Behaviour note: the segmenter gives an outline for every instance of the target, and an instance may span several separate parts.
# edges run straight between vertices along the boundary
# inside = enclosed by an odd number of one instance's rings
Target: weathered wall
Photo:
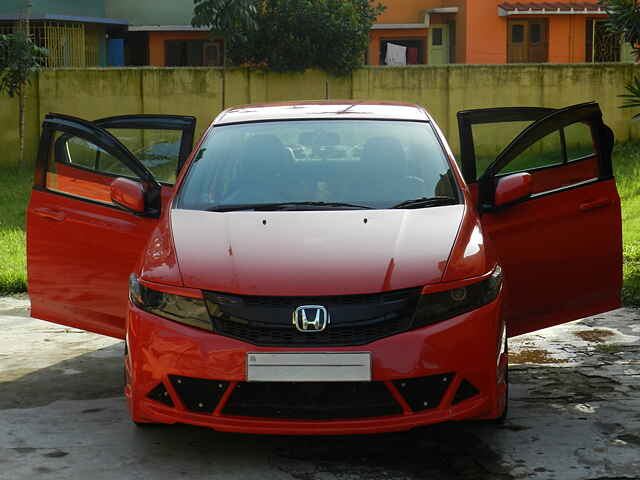
[[[396,68],[384,67],[371,67],[358,70],[347,78],[335,78],[318,71],[309,71],[303,74],[277,74],[248,69],[188,68],[59,69],[42,71],[35,80],[29,92],[27,123],[27,158],[34,163],[40,123],[46,112],[66,113],[88,119],[131,113],[159,113],[195,115],[198,120],[199,135],[219,112],[229,106],[250,103],[310,99],[352,99],[405,101],[424,105],[433,115],[446,134],[455,151],[458,145],[456,112],[463,109],[502,106],[540,106],[559,107],[594,100],[600,102],[607,123],[614,129],[618,141],[640,138],[640,124],[630,121],[634,111],[618,109],[621,101],[617,96],[639,68],[631,64],[596,64],[546,65],[455,65],[438,67],[420,66]],[[17,163],[17,100],[0,95],[0,165],[11,165]],[[487,153],[496,149],[495,144],[509,140],[488,136],[483,139]]]
[[[18,98],[10,98],[5,94],[0,94],[0,166],[13,165],[17,165],[19,154],[19,138],[18,134],[19,110]],[[26,96],[25,125],[25,157],[31,164],[34,161],[37,151],[40,121],[38,117],[39,113],[38,79],[36,77],[28,88]]]

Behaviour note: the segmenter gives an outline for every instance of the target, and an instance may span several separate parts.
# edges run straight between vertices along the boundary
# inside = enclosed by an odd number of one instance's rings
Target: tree
[[[47,53],[46,49],[36,46],[25,32],[19,31],[8,35],[0,35],[0,93],[6,93],[12,98],[18,95],[20,100],[19,105],[19,160],[20,166],[25,167],[24,150],[24,125],[25,103],[25,88],[30,83],[33,73],[39,71],[43,66]]]
[[[637,59],[640,54],[640,7],[635,0],[600,0],[600,3],[608,14],[607,26],[609,31],[613,34],[622,36],[624,42],[630,44]],[[620,108],[635,108],[640,107],[640,78],[635,77],[625,87],[628,93],[620,96],[626,100]],[[640,119],[640,114],[636,114],[632,119]]]
[[[223,35],[225,39],[227,60],[236,65],[248,64],[280,72],[293,71],[299,72],[311,68],[318,68],[335,75],[347,75],[355,68],[361,66],[368,47],[370,29],[385,7],[381,4],[374,5],[372,0],[194,0],[195,5],[192,25],[199,27],[209,27],[213,34]]]

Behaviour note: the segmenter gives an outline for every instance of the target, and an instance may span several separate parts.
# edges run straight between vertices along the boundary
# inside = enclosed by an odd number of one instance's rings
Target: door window
[[[561,127],[530,145],[505,165],[495,176],[499,177],[518,172],[529,172],[532,177],[532,194],[542,194],[571,186],[598,179],[601,175],[599,158],[596,154],[590,126],[585,123],[575,123]]]
[[[179,164],[182,137],[183,133],[179,130],[142,129],[130,128],[107,128],[106,130],[116,137],[153,175],[157,181],[168,184],[174,184]]]
[[[533,44],[537,44],[541,42],[542,40],[542,27],[540,23],[532,23],[530,26],[530,42]]]
[[[443,43],[443,32],[442,28],[433,28],[432,31],[432,45],[435,46],[441,46]]]
[[[475,148],[475,152],[476,174],[478,179],[483,174],[486,169],[496,158],[499,153],[523,130],[533,121],[513,121],[511,122],[483,123],[472,125],[472,129]]]
[[[555,165],[559,165],[565,162],[564,149],[564,143],[561,129],[552,133],[530,146],[523,152],[499,171],[500,175],[536,169]]]
[[[576,123],[564,128],[564,135],[566,143],[567,161],[577,161],[595,154],[595,148],[590,127],[583,123]]]
[[[523,43],[524,41],[524,37],[525,25],[521,24],[512,24],[511,27],[512,32],[511,33],[511,42],[514,43]]]
[[[45,184],[47,189],[57,192],[88,200],[112,205],[110,194],[110,184],[115,177],[127,177],[138,181],[139,177],[121,160],[89,140],[82,137],[64,133],[56,133],[54,137],[54,148],[50,151],[45,174]]]

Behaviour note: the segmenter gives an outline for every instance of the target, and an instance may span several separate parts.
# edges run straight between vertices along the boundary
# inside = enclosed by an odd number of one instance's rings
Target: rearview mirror
[[[143,185],[135,181],[124,178],[117,178],[110,184],[110,193],[111,199],[115,204],[135,213],[145,213],[145,198]]]
[[[503,177],[499,179],[495,191],[494,204],[496,207],[505,205],[530,196],[533,192],[532,185],[532,174],[526,173],[517,173]]]

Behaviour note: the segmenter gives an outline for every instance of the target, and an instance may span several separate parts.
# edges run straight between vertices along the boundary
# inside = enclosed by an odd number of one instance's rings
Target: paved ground
[[[174,479],[178,478],[338,480],[359,479],[501,479],[524,478],[568,480],[640,479],[640,312],[626,309],[511,340],[512,360],[525,363],[511,365],[512,386],[510,420],[502,427],[469,423],[448,424],[399,434],[343,437],[274,437],[226,434],[188,426],[164,426],[139,429],[130,424],[121,392],[123,344],[119,341],[30,319],[27,299],[0,299],[0,479]]]

